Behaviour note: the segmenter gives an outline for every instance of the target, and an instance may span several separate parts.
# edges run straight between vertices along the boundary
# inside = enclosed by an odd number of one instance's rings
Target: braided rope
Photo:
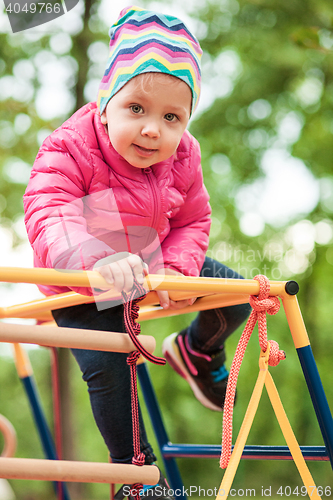
[[[249,302],[253,309],[239,341],[231,367],[228,382],[224,407],[223,424],[222,445],[222,449],[220,461],[220,467],[223,469],[227,467],[231,456],[232,438],[232,429],[233,409],[238,375],[248,342],[255,326],[258,320],[259,341],[260,347],[264,353],[267,349],[267,331],[266,312],[271,315],[276,314],[280,308],[280,303],[278,297],[269,297],[270,285],[268,278],[263,275],[257,275],[254,279],[258,281],[260,286],[258,296],[250,296]],[[284,352],[279,350],[279,346],[277,342],[270,340],[270,350],[268,364],[271,366],[277,366],[286,356]]]
[[[128,298],[126,293],[122,291],[122,295],[124,304],[124,321],[126,330],[136,348],[146,359],[155,364],[163,365],[167,362],[163,357],[157,357],[148,352],[142,345],[136,337],[136,336],[140,334],[141,329],[140,325],[137,321],[139,314],[139,301],[143,299],[147,294],[143,286],[141,285],[135,280],[133,288]]]
[[[136,365],[139,358],[140,354],[153,363],[160,365],[165,365],[166,359],[154,356],[145,349],[137,338],[141,330],[140,324],[136,321],[139,315],[139,302],[147,295],[145,290],[135,279],[134,286],[128,298],[124,291],[122,294],[124,305],[124,321],[126,330],[137,350],[131,352],[127,358],[127,363],[130,367],[131,377],[131,398],[132,420],[133,442],[133,453],[132,464],[142,466],[145,462],[145,454],[141,452],[140,443],[139,414],[138,403],[137,376]],[[144,486],[139,483],[135,483],[132,487],[133,496],[138,500],[140,500],[140,492]]]

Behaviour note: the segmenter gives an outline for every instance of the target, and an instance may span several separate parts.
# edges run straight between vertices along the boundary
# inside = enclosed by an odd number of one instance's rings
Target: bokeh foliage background
[[[200,0],[179,6],[167,1],[162,4],[144,4],[184,18],[200,40],[203,50],[203,76],[204,88],[201,107],[189,127],[201,144],[203,170],[213,209],[213,222],[209,254],[250,278],[261,272],[272,279],[296,279],[300,285],[299,300],[326,393],[331,406],[333,401],[331,354],[333,350],[331,309],[333,250],[333,178],[331,165],[333,153],[333,6],[330,0]],[[14,252],[26,244],[22,220],[22,198],[34,158],[43,139],[81,105],[93,99],[107,56],[107,29],[124,5],[90,0],[80,4],[57,23],[13,35],[4,11],[0,20],[0,206],[1,254],[10,235]],[[221,443],[221,415],[206,410],[193,398],[187,385],[169,367],[159,368],[150,368],[171,440],[180,442]],[[283,311],[268,320],[270,338],[274,338],[287,353],[287,360],[272,371],[287,412],[301,445],[323,444]],[[79,460],[107,460],[106,451],[92,418],[85,388],[76,365],[66,353],[61,353],[64,374],[66,426],[65,454]],[[17,456],[43,457],[25,396],[18,380],[12,358],[0,352],[0,412],[13,422],[19,437]],[[302,486],[294,464],[285,462],[242,461],[234,483],[235,488],[256,488],[258,496],[262,486],[276,492],[279,486]],[[234,419],[234,436],[238,430],[257,376],[258,342],[254,333],[247,351],[238,382],[238,399]],[[213,488],[220,484],[222,473],[216,460],[179,460],[185,484]],[[285,444],[268,400],[264,394],[248,444]],[[52,422],[52,401],[50,390],[49,353],[45,348],[29,352],[48,419]],[[157,337],[159,353],[163,337],[187,324],[191,316],[187,316],[144,323],[141,330]],[[46,483],[11,481],[12,486],[19,500],[52,498],[52,487]],[[82,500],[107,498],[107,487],[103,485],[80,485],[73,488],[72,497]],[[310,468],[317,485],[332,485],[332,471],[329,463],[311,463]],[[231,361],[241,331],[228,340],[227,353]],[[1,300],[17,289],[1,284]]]

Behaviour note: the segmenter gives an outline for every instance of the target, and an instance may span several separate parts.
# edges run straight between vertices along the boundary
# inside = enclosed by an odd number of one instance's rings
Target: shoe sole
[[[216,411],[222,412],[222,408],[216,405],[209,400],[200,389],[193,378],[188,371],[179,351],[179,349],[175,341],[178,333],[174,333],[166,338],[163,342],[162,347],[162,351],[164,356],[171,367],[183,378],[187,381],[191,388],[197,400],[203,405],[209,409]]]

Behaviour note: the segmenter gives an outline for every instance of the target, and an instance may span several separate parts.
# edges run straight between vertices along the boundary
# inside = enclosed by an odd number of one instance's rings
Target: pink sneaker
[[[163,354],[172,368],[187,381],[192,389],[195,396],[205,407],[215,411],[222,411],[224,403],[229,373],[224,365],[226,358],[224,348],[221,349],[213,355],[204,354],[194,350],[189,345],[186,329],[181,332],[172,334],[165,339],[162,346]]]

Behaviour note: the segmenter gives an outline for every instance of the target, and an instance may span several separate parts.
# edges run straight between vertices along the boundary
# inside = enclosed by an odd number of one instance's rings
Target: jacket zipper
[[[147,177],[150,190],[152,194],[153,204],[153,210],[152,225],[152,229],[155,229],[157,232],[157,226],[159,210],[158,208],[159,204],[158,196],[157,195],[156,190],[153,179],[151,177],[152,171],[150,167],[149,169],[145,169],[144,171]]]

